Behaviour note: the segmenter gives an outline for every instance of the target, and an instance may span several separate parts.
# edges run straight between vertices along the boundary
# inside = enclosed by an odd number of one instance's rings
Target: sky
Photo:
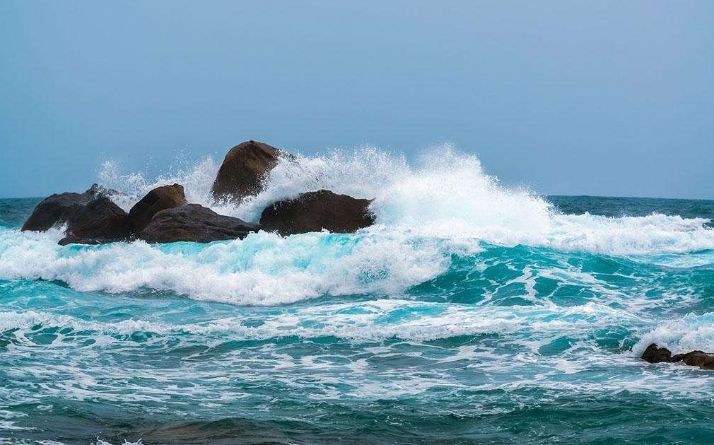
[[[479,156],[486,171],[510,185],[524,186],[543,194],[714,198],[714,1],[575,1],[300,1],[74,1],[2,0],[0,4],[0,197],[44,196],[54,192],[84,190],[95,181],[102,162],[113,159],[125,171],[157,172],[180,157],[221,159],[230,147],[250,138],[306,154],[370,145],[411,157],[443,142]]]

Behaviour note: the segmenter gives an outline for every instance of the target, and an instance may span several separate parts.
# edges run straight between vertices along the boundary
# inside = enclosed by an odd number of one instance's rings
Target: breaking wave
[[[121,192],[112,198],[127,210],[151,188],[176,181],[184,185],[188,200],[210,207],[218,212],[257,222],[263,208],[273,202],[311,190],[326,189],[360,198],[374,199],[370,207],[376,218],[376,225],[355,234],[312,233],[285,237],[263,232],[249,235],[246,239],[208,244],[178,243],[153,246],[140,241],[99,246],[58,246],[59,230],[40,234],[0,230],[0,279],[34,279],[59,280],[80,291],[126,292],[142,288],[174,292],[194,298],[242,304],[272,304],[293,302],[325,295],[376,294],[397,296],[450,270],[454,262],[478,253],[485,245],[508,246],[522,245],[559,251],[622,256],[654,264],[664,263],[675,265],[688,253],[714,250],[714,230],[705,226],[708,220],[658,214],[636,217],[614,217],[562,214],[545,199],[528,190],[504,187],[496,178],[485,173],[477,157],[444,146],[428,151],[411,165],[404,157],[369,148],[352,151],[335,151],[322,157],[299,156],[281,161],[265,181],[263,192],[237,206],[212,200],[210,190],[218,165],[210,158],[175,173],[151,181],[138,174],[121,174],[115,164],[106,163],[100,175],[101,184]]]

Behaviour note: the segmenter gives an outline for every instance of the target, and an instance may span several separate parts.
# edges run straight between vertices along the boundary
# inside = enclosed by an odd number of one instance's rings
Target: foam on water
[[[696,418],[695,430],[709,429],[713,381],[700,369],[677,364],[646,364],[637,357],[651,341],[681,353],[694,349],[714,350],[713,292],[714,233],[705,219],[657,214],[620,217],[563,214],[531,191],[505,187],[484,172],[476,156],[460,154],[447,146],[434,149],[414,162],[371,148],[283,160],[266,179],[263,192],[237,206],[212,200],[209,192],[218,165],[209,159],[154,180],[122,173],[108,163],[101,176],[102,184],[123,192],[113,197],[125,210],[156,185],[178,182],[185,186],[187,198],[222,213],[256,221],[266,204],[322,188],[370,200],[378,224],[353,234],[312,233],[285,237],[259,231],[244,239],[209,243],[148,244],[141,241],[93,246],[58,246],[61,228],[42,233],[20,232],[14,215],[0,232],[0,379],[7,391],[0,391],[0,435],[18,438],[7,443],[120,443],[145,437],[148,443],[214,443],[215,439],[254,432],[263,440],[275,431],[288,434],[275,442],[333,443],[353,434],[357,444],[385,434],[385,441],[398,442],[415,429],[414,443],[441,431],[447,441],[542,443],[556,441],[597,443],[628,430],[633,443],[662,436],[662,419],[670,416],[679,427]],[[662,416],[643,426],[652,413]],[[692,435],[687,430],[672,443]]]
[[[210,244],[178,243],[166,245],[150,245],[142,241],[106,245],[66,248],[56,244],[60,231],[43,234],[2,231],[0,235],[0,279],[28,279],[62,280],[76,290],[89,291],[126,292],[143,288],[171,291],[194,298],[243,304],[279,304],[325,295],[341,295],[365,293],[397,294],[409,287],[435,277],[446,269],[447,262],[437,240],[420,240],[402,236],[380,237],[368,235],[334,235],[324,232],[282,238],[276,234],[263,232],[252,234],[245,239]]]
[[[526,190],[508,189],[484,172],[477,157],[458,153],[447,145],[428,152],[412,166],[404,158],[368,147],[351,152],[335,151],[325,156],[284,159],[265,180],[265,191],[237,206],[211,199],[210,189],[218,165],[210,159],[150,182],[138,174],[121,175],[113,164],[107,162],[100,176],[103,185],[121,191],[113,197],[125,210],[156,185],[178,182],[184,185],[188,200],[211,207],[217,211],[256,222],[265,205],[312,190],[327,189],[357,197],[374,199],[370,207],[378,224],[353,235],[308,234],[286,237],[260,232],[242,240],[206,245],[177,244],[152,246],[142,242],[122,243],[97,247],[56,246],[60,231],[37,234],[4,229],[0,232],[0,279],[32,278],[64,281],[76,290],[122,292],[143,288],[172,291],[198,299],[208,299],[243,304],[271,304],[292,302],[324,295],[366,294],[398,295],[409,287],[430,280],[447,270],[453,254],[462,255],[479,251],[481,242],[510,246],[520,244],[546,247],[569,252],[580,251],[613,255],[652,256],[674,254],[667,260],[675,264],[682,261],[677,254],[714,249],[714,230],[704,226],[707,220],[653,214],[648,216],[614,218],[590,215],[566,215],[556,212],[547,201]]]
[[[694,350],[714,351],[714,313],[709,312],[700,315],[692,314],[661,322],[653,329],[643,333],[640,340],[633,348],[633,354],[639,356],[649,344],[655,343],[661,347],[665,347],[671,350],[673,354],[684,353]]]
[[[81,335],[95,338],[117,336],[129,337],[137,333],[148,333],[164,336],[186,334],[236,340],[261,340],[292,336],[304,338],[335,337],[358,343],[383,341],[392,338],[411,341],[423,341],[445,339],[467,335],[489,334],[514,335],[514,340],[534,351],[556,338],[569,335],[576,336],[593,328],[615,325],[633,321],[633,317],[625,311],[612,309],[600,304],[592,303],[567,308],[478,306],[440,303],[425,303],[396,299],[354,303],[346,303],[305,307],[291,311],[263,315],[260,326],[251,326],[240,316],[213,319],[209,322],[191,323],[167,323],[160,321],[130,319],[108,323],[102,323],[65,315],[36,311],[0,311],[0,332],[9,331],[22,343],[27,341],[26,336],[40,329],[63,330],[63,337]],[[55,343],[63,347],[69,346],[60,338]]]
[[[369,209],[376,215],[377,226],[372,231],[398,231],[416,235],[445,238],[473,238],[497,244],[543,246],[569,251],[582,251],[618,255],[648,255],[714,249],[714,230],[706,227],[707,219],[652,214],[648,216],[615,218],[589,215],[564,215],[557,212],[546,200],[527,190],[503,187],[496,178],[485,173],[477,156],[457,152],[449,144],[428,150],[411,165],[403,157],[372,148],[364,148],[351,151],[337,150],[323,156],[310,157],[298,155],[293,159],[283,159],[266,179],[263,192],[237,206],[212,200],[210,189],[218,167],[210,158],[176,174],[149,181],[137,174],[121,175],[111,163],[106,164],[101,177],[105,185],[127,194],[115,199],[126,209],[154,186],[175,182],[184,184],[189,201],[208,206],[219,212],[258,222],[262,209],[278,200],[295,197],[304,192],[326,189],[360,198],[374,199]]]

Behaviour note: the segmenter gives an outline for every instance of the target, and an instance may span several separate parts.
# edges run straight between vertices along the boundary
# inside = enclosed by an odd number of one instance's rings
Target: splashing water
[[[17,230],[37,200],[0,200],[0,383],[0,442],[19,443],[233,443],[237,438],[246,443],[546,443],[710,443],[714,435],[709,419],[714,381],[706,371],[675,364],[648,365],[636,358],[652,341],[678,352],[714,348],[714,230],[709,226],[714,202],[560,197],[543,198],[528,190],[507,188],[483,171],[478,158],[443,145],[413,161],[373,148],[283,159],[265,180],[263,192],[237,206],[212,200],[210,191],[218,166],[211,158],[155,179],[123,173],[112,163],[104,164],[99,182],[122,193],[111,197],[125,210],[158,184],[182,183],[189,201],[254,222],[269,203],[323,188],[371,201],[377,224],[354,234],[313,233],[284,237],[262,231],[234,241],[151,245],[141,241],[94,246],[58,246],[61,229],[36,234]]]
[[[477,157],[458,153],[446,144],[420,156],[416,166],[409,165],[403,157],[368,148],[352,152],[334,151],[327,156],[313,157],[298,156],[294,159],[283,159],[264,181],[264,191],[251,199],[246,199],[238,206],[213,200],[210,190],[218,168],[210,157],[188,169],[149,182],[138,174],[119,175],[113,163],[106,163],[100,175],[102,184],[126,194],[114,198],[122,208],[129,208],[152,188],[176,182],[184,185],[188,200],[211,208],[217,212],[257,222],[263,209],[274,202],[295,197],[304,192],[326,189],[358,198],[374,199],[370,208],[376,217],[377,227],[370,231],[376,233],[399,232],[422,236],[455,239],[467,238],[505,245],[521,244],[550,247],[563,250],[622,255],[665,253],[683,253],[714,248],[714,232],[705,226],[709,219],[653,214],[645,216],[615,218],[592,215],[565,215],[555,210],[548,201],[526,190],[514,190],[501,186],[496,178],[485,174]]]

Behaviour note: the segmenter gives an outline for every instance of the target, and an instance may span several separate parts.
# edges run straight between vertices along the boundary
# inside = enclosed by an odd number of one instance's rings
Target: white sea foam
[[[266,179],[263,192],[237,206],[214,202],[209,192],[218,167],[211,158],[150,182],[138,174],[121,175],[113,163],[106,163],[100,178],[105,185],[119,190],[127,195],[115,198],[125,209],[155,186],[176,182],[184,184],[189,201],[212,207],[217,212],[236,216],[251,221],[259,220],[260,212],[268,205],[278,200],[294,197],[303,192],[326,189],[360,198],[374,199],[369,209],[375,214],[377,224],[371,231],[398,231],[415,235],[454,239],[461,238],[478,239],[497,244],[542,246],[569,251],[581,251],[617,255],[649,255],[714,249],[714,230],[704,227],[708,220],[656,214],[642,217],[623,217],[617,218],[589,215],[564,215],[556,212],[546,200],[527,190],[506,188],[496,178],[485,173],[477,156],[457,152],[449,144],[431,149],[411,164],[401,156],[371,148],[363,148],[352,151],[336,150],[324,156],[309,157],[299,155],[294,159],[283,159]]]
[[[665,347],[671,350],[673,354],[684,353],[694,350],[714,351],[714,313],[706,313],[701,315],[690,314],[660,323],[653,329],[641,335],[641,339],[633,348],[633,354],[639,357],[649,344],[655,343],[660,347]]]
[[[210,194],[210,190],[218,170],[218,166],[211,157],[209,157],[195,164],[172,169],[172,172],[152,179],[148,179],[141,173],[121,173],[120,168],[115,161],[107,161],[102,164],[98,179],[100,184],[107,188],[121,193],[110,196],[117,205],[127,211],[140,199],[153,188],[163,185],[179,183],[184,186],[186,197],[189,202],[215,207]]]
[[[0,331],[16,331],[12,334],[23,339],[40,326],[45,329],[69,328],[82,335],[88,335],[97,340],[100,347],[112,342],[110,336],[130,336],[136,333],[151,333],[161,336],[174,337],[183,334],[193,335],[201,341],[220,340],[263,340],[289,336],[308,338],[331,336],[360,343],[381,341],[392,338],[419,342],[467,335],[496,334],[504,336],[502,342],[515,342],[535,352],[546,343],[565,335],[580,336],[596,327],[631,321],[631,316],[625,311],[618,311],[603,305],[590,303],[566,308],[478,306],[447,303],[428,303],[394,299],[384,299],[365,302],[330,304],[302,307],[292,311],[261,315],[262,323],[257,326],[246,324],[241,316],[232,316],[201,322],[178,324],[153,319],[132,319],[108,322],[90,321],[71,316],[41,311],[0,311]],[[72,345],[62,341],[56,341],[57,347],[66,348]]]
[[[397,294],[409,287],[435,277],[445,270],[448,264],[437,240],[418,242],[405,236],[381,237],[366,235],[343,236],[322,232],[284,238],[275,234],[262,232],[253,234],[244,239],[206,245],[188,243],[165,245],[150,245],[142,241],[83,248],[66,248],[56,244],[59,233],[38,234],[3,231],[0,235],[0,279],[28,279],[62,280],[76,290],[89,291],[126,292],[142,288],[171,291],[198,299],[244,304],[280,304],[327,294],[344,295],[360,293]]]
[[[44,378],[42,397],[60,396],[72,400],[102,400],[113,403],[153,402],[149,410],[174,409],[175,398],[197,401],[190,406],[200,410],[203,402],[226,403],[243,395],[234,381],[263,384],[267,379],[316,399],[373,398],[381,399],[426,393],[436,387],[479,392],[478,403],[485,397],[517,397],[521,403],[528,399],[529,387],[561,394],[617,394],[623,390],[706,399],[711,383],[708,378],[690,382],[674,369],[650,369],[628,354],[613,354],[594,343],[592,333],[604,328],[627,325],[637,320],[627,311],[592,302],[570,307],[511,307],[380,299],[367,301],[300,306],[260,312],[261,324],[246,323],[239,314],[204,320],[180,320],[176,313],[145,311],[141,319],[99,320],[47,311],[0,311],[0,331],[14,338],[8,356],[42,357],[42,366],[25,367],[12,374],[15,385],[24,386]],[[296,355],[293,340],[279,341],[287,336],[311,339],[328,336],[343,339],[354,347],[331,349],[307,346]],[[156,367],[133,364],[128,375],[121,362],[127,357],[156,360],[167,355],[169,361],[192,350],[198,355],[178,366]],[[564,337],[572,339],[572,345],[555,354],[543,352],[542,347]],[[38,333],[50,332],[58,338],[48,345],[46,336],[37,344]],[[235,347],[229,344],[243,340],[273,340]],[[29,403],[23,391],[14,391],[15,403]],[[462,345],[458,336],[482,336],[479,340]],[[453,370],[462,370],[476,380],[461,379]],[[455,338],[458,345],[427,341]],[[220,354],[220,367],[214,367],[215,354]],[[549,395],[538,392],[537,402]]]
[[[714,230],[705,227],[706,220],[654,214],[649,216],[613,218],[599,216],[558,214],[547,201],[528,191],[505,188],[495,178],[484,173],[477,156],[457,153],[452,147],[444,146],[431,150],[411,165],[402,157],[372,148],[333,152],[327,155],[282,160],[266,179],[264,192],[236,206],[214,202],[209,192],[218,166],[211,158],[152,181],[136,174],[121,174],[113,163],[106,164],[99,178],[104,185],[124,193],[113,197],[125,210],[156,185],[178,182],[184,185],[188,200],[211,207],[218,212],[256,221],[265,205],[312,190],[325,189],[373,200],[370,208],[376,217],[376,225],[353,235],[332,235],[323,232],[283,237],[262,232],[240,240],[207,245],[181,244],[158,246],[137,242],[86,248],[56,246],[60,231],[39,234],[0,230],[0,279],[36,278],[64,281],[76,290],[121,292],[144,288],[172,291],[195,298],[243,304],[278,304],[320,296],[371,293],[394,296],[447,270],[453,254],[466,255],[478,252],[480,241],[510,246],[519,244],[614,255],[652,255],[677,254],[714,249]]]

